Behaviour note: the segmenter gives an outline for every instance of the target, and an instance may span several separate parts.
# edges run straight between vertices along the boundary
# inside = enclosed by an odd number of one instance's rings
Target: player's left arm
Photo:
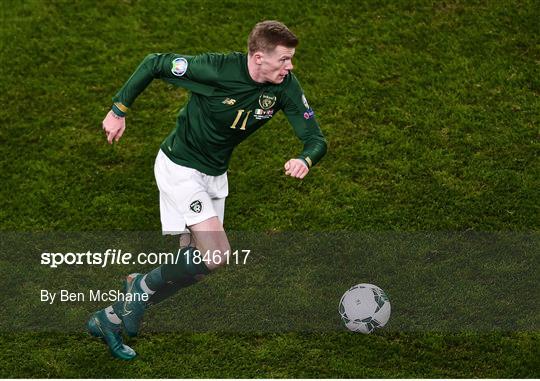
[[[314,111],[310,106],[296,78],[291,73],[292,79],[283,96],[283,110],[286,116],[293,128],[296,135],[304,144],[302,152],[298,156],[287,161],[284,166],[285,174],[300,179],[305,178],[311,167],[317,164],[327,152],[327,143],[325,138],[316,119]]]

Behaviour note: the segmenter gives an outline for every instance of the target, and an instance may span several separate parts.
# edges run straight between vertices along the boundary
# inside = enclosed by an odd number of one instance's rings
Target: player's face
[[[265,52],[261,57],[261,73],[265,82],[277,84],[281,83],[289,72],[293,69],[292,60],[295,52],[295,48],[290,48],[278,45],[273,51]]]

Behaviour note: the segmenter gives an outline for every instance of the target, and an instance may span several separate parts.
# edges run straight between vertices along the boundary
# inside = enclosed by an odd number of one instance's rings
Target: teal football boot
[[[124,360],[131,360],[136,357],[136,352],[131,348],[123,343],[121,334],[122,332],[122,328],[121,324],[114,324],[108,319],[104,310],[100,310],[91,316],[87,324],[87,329],[92,336],[100,338],[106,343],[112,355],[117,358]]]
[[[140,283],[144,275],[138,273],[134,273],[127,276],[125,282],[124,280],[125,301],[120,301],[113,304],[113,309],[117,315],[122,321],[127,334],[132,337],[137,336],[142,320],[144,312],[148,305],[143,299],[148,300],[149,296],[141,287]]]

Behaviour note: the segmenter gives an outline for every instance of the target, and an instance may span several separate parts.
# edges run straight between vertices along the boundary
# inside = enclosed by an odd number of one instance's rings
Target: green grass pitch
[[[25,261],[17,261],[5,238],[7,232],[95,232],[156,231],[160,230],[158,196],[152,167],[159,144],[174,126],[175,115],[189,94],[156,81],[141,95],[127,117],[127,130],[119,144],[107,145],[100,126],[115,93],[147,53],[171,51],[181,53],[244,51],[248,32],[261,19],[279,19],[300,36],[294,67],[330,145],[328,154],[303,182],[284,177],[282,164],[302,149],[284,117],[280,115],[237,149],[231,163],[225,229],[279,237],[290,232],[356,234],[449,232],[526,233],[538,237],[540,194],[539,130],[540,114],[540,9],[536,1],[259,1],[4,1],[1,6],[0,137],[0,248],[0,377],[46,378],[203,377],[305,378],[421,377],[539,378],[538,282],[522,282],[515,308],[516,324],[501,330],[407,330],[419,322],[406,322],[407,286],[423,284],[422,266],[411,266],[388,246],[367,260],[359,283],[380,280],[394,289],[396,309],[387,329],[369,337],[335,329],[246,332],[202,331],[147,332],[131,343],[141,356],[130,364],[112,359],[102,345],[78,328],[62,334],[28,329],[10,330],[6,319],[31,319],[32,303],[25,295],[37,295],[51,270],[37,265],[34,279]],[[326,243],[327,256],[292,245],[283,249],[283,258],[290,258],[295,267],[281,266],[285,276],[277,282],[285,293],[274,295],[278,301],[296,297],[309,311],[311,291],[333,302],[331,324],[335,324],[339,294],[355,283],[346,258],[347,242]],[[501,286],[484,279],[479,289],[469,287],[477,274],[496,274],[513,286],[532,273],[525,259],[538,266],[537,238],[519,261],[500,253],[501,260],[488,260],[440,279],[480,300]],[[227,269],[186,292],[195,306],[204,293],[235,299],[233,279],[265,283],[273,275],[260,256],[251,269]],[[472,260],[471,253],[449,251],[423,253],[431,270]],[[182,294],[154,314],[153,324],[169,323],[182,312],[175,308],[180,301],[191,302]],[[392,278],[385,270],[383,259],[415,271]],[[493,314],[515,309],[504,300],[486,308]],[[72,276],[67,268],[58,270],[50,283],[61,284]],[[76,323],[88,311],[73,308],[65,322]],[[123,274],[109,269],[98,274],[105,282]],[[337,291],[323,285],[335,285],[341,275],[346,285]],[[264,311],[254,309],[253,319],[263,319]],[[279,264],[279,250],[271,256]],[[240,312],[230,318],[245,319]],[[317,280],[326,282],[317,290]]]

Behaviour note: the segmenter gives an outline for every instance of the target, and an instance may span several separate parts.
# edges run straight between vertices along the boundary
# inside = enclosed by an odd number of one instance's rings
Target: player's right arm
[[[161,79],[176,86],[185,88],[194,92],[210,95],[214,90],[210,84],[217,75],[217,68],[219,64],[219,56],[211,55],[189,56],[170,53],[154,53],[145,57],[139,66],[113,98],[113,106],[102,123],[109,143],[119,140],[125,129],[125,121],[124,117],[135,100],[154,79]]]
[[[122,135],[125,129],[125,117],[117,115],[113,110],[110,110],[106,116],[102,123],[103,128],[106,134],[107,140],[110,145],[114,141],[118,141]]]

